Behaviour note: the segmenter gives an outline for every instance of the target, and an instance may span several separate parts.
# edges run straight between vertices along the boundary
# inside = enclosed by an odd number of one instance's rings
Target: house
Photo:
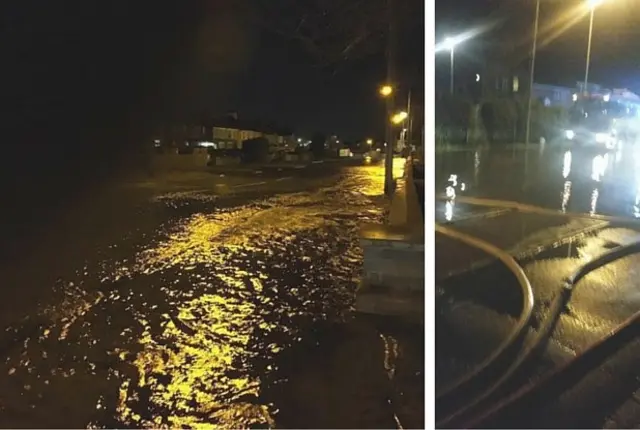
[[[541,102],[545,106],[555,106],[567,108],[571,106],[573,102],[573,96],[577,90],[567,87],[535,83],[533,85],[533,96]]]
[[[519,71],[509,75],[499,75],[490,80],[489,85],[485,84],[484,91],[485,94],[491,94],[514,97],[522,96],[526,98],[529,91],[528,87],[530,80],[527,72],[523,71]],[[546,107],[555,106],[567,108],[573,103],[574,95],[579,90],[570,87],[544,84],[534,82],[532,86],[533,97],[538,100]],[[590,84],[588,88],[592,91],[600,86]],[[581,87],[579,82],[577,88]]]
[[[276,152],[284,150],[289,146],[291,133],[271,123],[263,123],[256,121],[244,120],[238,119],[237,114],[233,114],[225,117],[213,120],[210,125],[211,133],[211,139],[218,149],[242,149],[242,142],[251,139],[263,137],[269,142],[271,151]]]

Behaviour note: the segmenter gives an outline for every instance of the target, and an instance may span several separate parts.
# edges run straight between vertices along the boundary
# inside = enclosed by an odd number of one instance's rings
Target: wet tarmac
[[[56,428],[145,427],[244,428],[248,427],[321,428],[368,428],[419,427],[423,425],[424,335],[421,328],[398,327],[384,321],[355,318],[351,311],[363,261],[357,234],[361,222],[381,222],[384,216],[382,166],[342,166],[320,171],[307,181],[302,172],[291,181],[273,175],[273,186],[262,184],[227,193],[181,185],[178,190],[148,185],[130,195],[122,194],[117,210],[106,212],[113,199],[85,213],[108,231],[100,236],[90,228],[78,229],[87,236],[83,241],[67,235],[68,241],[55,243],[55,234],[19,267],[2,269],[11,285],[3,308],[10,309],[3,318],[6,328],[0,342],[4,357],[0,370],[0,424],[4,427]],[[31,291],[29,300],[19,298],[21,291]],[[48,252],[51,261],[41,260]]]
[[[560,291],[565,280],[583,264],[615,247],[638,240],[640,227],[636,222],[640,190],[640,148],[626,147],[617,153],[549,146],[536,146],[530,151],[494,150],[440,153],[436,157],[436,191],[441,197],[436,203],[436,221],[492,244],[514,256],[523,268],[533,288],[535,304],[528,337],[535,335],[548,314],[551,302]],[[519,287],[511,275],[493,258],[472,252],[464,246],[436,240],[436,254],[442,254],[440,266],[456,268],[438,278],[436,358],[436,385],[442,387],[461,377],[490,354],[513,327],[521,309],[516,296]],[[513,381],[511,390],[568,361],[596,342],[640,309],[640,287],[636,273],[640,256],[630,256],[609,264],[591,273],[578,284],[565,311],[560,318],[544,350],[526,374]],[[585,396],[577,395],[554,409],[554,418],[586,406],[591,412],[592,421],[577,419],[581,426],[602,426],[613,411],[588,403]],[[592,390],[600,386],[605,393],[615,389],[620,376],[615,372],[604,379],[598,377],[590,387],[580,386],[580,390]],[[500,200],[494,206],[487,204],[477,205],[465,197]],[[519,210],[508,202],[535,205],[540,211]],[[548,418],[543,426],[559,427],[563,421]],[[528,426],[526,422],[513,418],[511,426]],[[637,385],[622,388],[629,397]],[[531,414],[547,414],[532,408]]]
[[[454,193],[460,196],[469,196],[516,201],[560,211],[636,217],[640,217],[640,146],[624,146],[616,152],[599,151],[587,148],[576,148],[548,144],[532,146],[529,151],[505,149],[448,152],[436,153],[436,194]],[[456,216],[456,209],[451,209],[451,216]]]

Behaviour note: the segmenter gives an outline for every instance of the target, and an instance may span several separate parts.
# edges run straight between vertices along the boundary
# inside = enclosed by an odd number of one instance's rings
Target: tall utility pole
[[[450,51],[450,94],[453,95],[454,93],[454,69],[455,49],[455,45],[452,45]]]
[[[412,141],[411,142],[412,135],[412,126],[413,122],[412,121],[411,100],[411,91],[410,89],[408,93],[407,114],[408,114],[407,121],[407,129],[405,147],[408,145],[410,148]]]
[[[529,92],[527,114],[526,128],[525,137],[525,145],[528,146],[530,141],[531,121],[531,117],[533,94],[533,88],[535,69],[535,65],[537,46],[537,42],[539,22],[540,0],[536,0],[536,8],[534,26],[532,49],[531,58],[531,64],[529,86]]]
[[[386,98],[386,115],[385,119],[386,133],[385,164],[385,181],[384,188],[385,196],[390,198],[394,192],[393,173],[393,130],[391,122],[392,111],[393,111],[395,91]],[[387,83],[395,87],[395,23],[394,0],[387,0],[389,25],[389,32],[387,40]]]
[[[595,6],[592,6],[590,12],[590,20],[588,37],[588,41],[586,59],[585,75],[583,91],[585,94],[588,90],[588,83],[591,49],[591,45],[593,29],[594,16]]]

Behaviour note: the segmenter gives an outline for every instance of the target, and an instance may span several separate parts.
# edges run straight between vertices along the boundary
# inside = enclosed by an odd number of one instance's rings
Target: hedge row
[[[527,115],[527,98],[497,98],[484,101],[478,105],[474,105],[471,101],[461,97],[446,96],[437,99],[435,105],[436,143],[463,143],[473,141],[486,141],[490,143],[506,143],[518,141],[524,141]],[[567,113],[565,109],[557,107],[546,107],[536,99],[532,105],[531,128],[531,141],[537,141],[542,137],[550,139],[556,136],[565,126],[567,118]]]

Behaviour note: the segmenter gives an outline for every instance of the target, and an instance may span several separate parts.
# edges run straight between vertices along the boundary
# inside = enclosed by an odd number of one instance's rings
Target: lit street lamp
[[[384,85],[380,87],[379,92],[383,97],[387,97],[391,95],[393,92],[393,87],[390,85]]]
[[[450,51],[450,93],[453,94],[454,92],[454,58],[455,48],[458,42],[457,40],[450,37],[447,37],[444,42],[444,47]]]
[[[585,94],[587,91],[588,80],[590,61],[592,36],[593,28],[594,14],[596,7],[603,3],[605,0],[587,0],[587,5],[590,10],[590,20],[588,38],[587,53],[586,57],[585,76],[583,90]]]
[[[371,139],[367,139],[366,141],[367,145],[371,146],[373,144],[373,140]]]
[[[535,65],[537,45],[540,5],[540,0],[536,0],[536,8],[534,26],[533,40],[531,58],[531,63],[529,85],[526,127],[525,134],[525,145],[528,146],[530,141],[531,121],[531,115],[533,95],[533,88],[535,69]]]
[[[408,116],[407,112],[403,111],[402,111],[395,114],[391,117],[391,122],[396,125],[400,124],[406,120]]]

